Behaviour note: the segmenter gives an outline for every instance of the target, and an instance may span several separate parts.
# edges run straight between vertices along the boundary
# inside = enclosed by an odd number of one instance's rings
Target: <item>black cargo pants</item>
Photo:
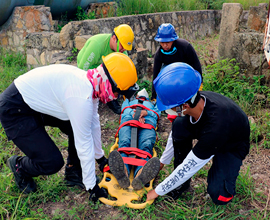
[[[80,167],[80,162],[75,147],[73,131],[71,126],[70,121],[64,121],[48,115],[37,112],[30,108],[24,101],[21,95],[13,82],[0,96],[0,120],[8,138],[8,140],[12,140],[14,143],[26,156],[19,159],[18,163],[20,172],[27,176],[34,177],[41,175],[49,175],[57,172],[64,166],[64,161],[61,153],[46,131],[44,126],[58,127],[62,132],[68,136],[68,156],[67,163]]]
[[[213,162],[211,167],[209,171],[207,180],[208,184],[207,191],[215,204],[224,205],[228,203],[232,200],[236,193],[235,189],[236,187],[236,182],[243,159],[237,151],[232,151],[230,152],[216,152],[213,158]],[[197,132],[192,129],[189,122],[189,117],[177,117],[173,123],[172,130],[172,134],[174,149],[174,168],[181,164],[186,157],[188,153],[192,150],[192,140],[195,139],[194,134]],[[236,148],[235,144],[239,147],[241,145],[246,146],[250,144],[243,142],[237,143],[232,143]],[[228,149],[233,149],[233,146],[228,146]]]

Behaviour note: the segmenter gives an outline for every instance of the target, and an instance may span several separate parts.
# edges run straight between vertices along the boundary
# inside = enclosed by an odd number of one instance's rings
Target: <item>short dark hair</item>
[[[116,40],[118,41],[118,37],[116,35],[114,31],[112,32],[112,36],[116,36]]]

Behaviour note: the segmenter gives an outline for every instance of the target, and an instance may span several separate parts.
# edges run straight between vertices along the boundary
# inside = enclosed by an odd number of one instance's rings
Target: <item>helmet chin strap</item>
[[[119,52],[119,44],[120,44],[118,39],[117,42],[117,52]]]

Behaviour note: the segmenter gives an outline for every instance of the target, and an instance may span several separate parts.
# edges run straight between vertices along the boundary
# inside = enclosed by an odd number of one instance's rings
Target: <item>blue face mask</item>
[[[177,48],[175,47],[171,50],[173,51],[169,51],[167,52],[162,49],[161,50],[162,53],[166,55],[172,55],[176,53],[177,52]]]

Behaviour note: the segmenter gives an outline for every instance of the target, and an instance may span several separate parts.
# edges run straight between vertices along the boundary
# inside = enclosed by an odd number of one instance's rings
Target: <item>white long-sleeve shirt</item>
[[[174,150],[172,136],[172,130],[169,135],[165,149],[160,159],[160,162],[164,164],[170,164],[171,161],[174,155]]]
[[[37,68],[36,68],[20,76],[14,81],[15,85],[26,103],[34,110],[57,118],[61,120],[69,120],[71,124],[74,133],[75,145],[82,169],[83,180],[86,190],[91,189],[95,186],[96,182],[95,171],[95,159],[101,158],[104,154],[101,143],[101,132],[98,111],[98,107],[99,99],[92,99],[93,88],[86,75],[87,72],[74,66],[62,64],[56,64]]]
[[[181,164],[177,166],[177,168],[162,182],[156,187],[155,192],[159,195],[164,195],[176,188],[185,182],[201,169],[204,165],[212,159],[214,155],[207,159],[201,159],[196,156],[193,152],[192,149],[187,156]]]

